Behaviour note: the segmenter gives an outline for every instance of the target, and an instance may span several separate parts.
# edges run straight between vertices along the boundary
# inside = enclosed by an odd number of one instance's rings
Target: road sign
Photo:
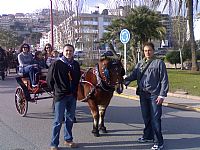
[[[124,44],[128,43],[130,39],[130,33],[127,29],[123,29],[120,33],[120,41]]]

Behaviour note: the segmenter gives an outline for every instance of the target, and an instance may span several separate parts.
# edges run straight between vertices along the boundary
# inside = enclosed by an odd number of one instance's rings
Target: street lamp
[[[50,0],[50,22],[51,36],[51,41],[52,49],[54,47],[54,43],[53,32],[53,13],[52,4],[52,0]]]

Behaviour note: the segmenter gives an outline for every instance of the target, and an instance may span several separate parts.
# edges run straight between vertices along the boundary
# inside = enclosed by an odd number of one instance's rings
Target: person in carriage
[[[43,69],[48,69],[48,65],[46,64],[45,60],[41,51],[36,51],[35,54],[34,58],[32,62],[32,64],[37,64],[39,71],[39,72]]]
[[[49,56],[50,58],[52,55],[53,48],[51,44],[49,43],[47,43],[44,48],[42,52],[44,56],[45,60],[46,62]]]
[[[60,56],[59,58],[59,52],[56,50],[54,50],[51,52],[51,56],[48,56],[47,61],[46,59],[46,63],[49,67],[54,61],[59,60]]]
[[[20,46],[20,52],[18,56],[19,69],[18,72],[23,75],[21,76],[26,76],[28,75],[30,79],[32,86],[33,87],[37,87],[36,76],[36,75],[39,71],[38,66],[37,64],[33,64],[33,56],[30,51],[30,47],[29,44],[25,43]]]
[[[35,54],[34,58],[32,62],[33,65],[37,66],[38,71],[36,75],[36,83],[38,83],[38,80],[39,76],[46,76],[47,72],[48,72],[48,68],[49,68],[45,61],[45,58],[43,56],[42,51],[36,51]]]
[[[2,78],[3,81],[5,79],[5,75],[6,63],[6,54],[5,50],[1,47],[0,48],[0,75]]]

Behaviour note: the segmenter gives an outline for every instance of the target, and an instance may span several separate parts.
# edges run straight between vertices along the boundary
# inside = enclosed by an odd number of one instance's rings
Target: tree
[[[161,22],[161,18],[160,14],[152,10],[151,10],[146,6],[140,6],[130,10],[129,14],[124,18],[121,18],[114,21],[106,29],[108,32],[105,34],[104,39],[106,36],[107,40],[115,39],[119,39],[119,36],[121,29],[125,28],[129,30],[131,35],[130,44],[128,48],[130,49],[132,55],[133,63],[136,64],[137,52],[137,47],[141,48],[144,42],[145,42],[149,41],[153,39],[157,39],[161,40],[163,39],[166,32],[165,27],[162,26]]]
[[[179,51],[174,51],[167,53],[167,54],[165,58],[170,64],[175,64],[175,69],[177,69],[177,64],[180,63]]]
[[[34,45],[35,45],[39,43],[40,41],[41,36],[42,38],[42,33],[39,33],[35,32],[30,34],[30,39],[31,43],[29,44]]]
[[[15,32],[13,32],[0,28],[0,44],[3,48],[7,49],[8,48],[15,47],[19,45],[23,42],[23,38],[19,37],[18,36]]]
[[[189,28],[189,35],[190,47],[192,55],[192,71],[197,71],[199,69],[197,65],[196,50],[194,35],[194,31],[193,26],[194,26],[193,21],[193,13],[194,1],[196,4],[196,10],[198,5],[198,0],[178,0],[179,5],[178,10],[178,12],[180,12],[182,8],[182,7],[186,6],[187,10],[187,16]],[[172,2],[172,0],[165,0],[165,4],[163,10],[166,8],[167,4],[171,4]],[[164,0],[153,0],[151,1],[157,2],[156,4],[157,6]],[[173,0],[176,2],[177,2],[177,0]],[[170,10],[173,8],[169,8]]]
[[[189,25],[190,41],[189,39],[190,43],[190,45],[192,56],[192,71],[197,71],[199,69],[197,65],[196,50],[194,34],[194,30],[193,25],[194,27],[193,18],[193,0],[187,0],[186,3],[187,8],[188,8],[187,10],[187,14]],[[199,1],[197,0],[196,0],[197,2]]]

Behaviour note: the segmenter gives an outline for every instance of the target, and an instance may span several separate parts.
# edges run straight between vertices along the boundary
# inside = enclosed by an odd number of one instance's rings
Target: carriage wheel
[[[28,101],[26,99],[23,91],[22,88],[18,87],[16,90],[15,95],[15,103],[17,111],[20,115],[21,116],[23,117],[27,115],[26,114],[28,109]]]

